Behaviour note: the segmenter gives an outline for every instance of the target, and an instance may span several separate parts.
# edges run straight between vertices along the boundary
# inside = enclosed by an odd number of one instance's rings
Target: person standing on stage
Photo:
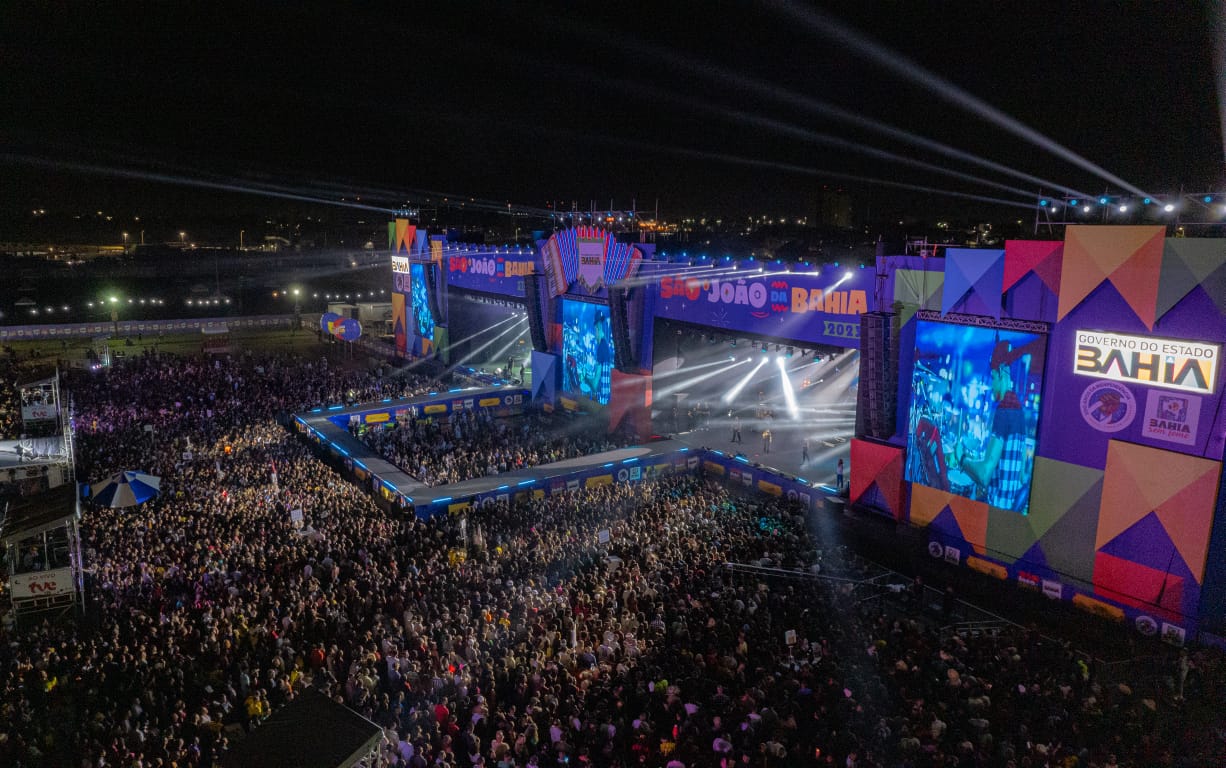
[[[739,416],[735,419],[734,423],[731,442],[736,443],[742,443],[741,428],[741,420]]]
[[[765,429],[762,434],[763,446],[763,454],[769,454],[772,435],[770,429]]]
[[[837,462],[836,471],[836,489],[843,489],[845,466],[844,461],[841,457]]]
[[[809,444],[807,438],[802,443],[802,454],[801,467],[808,463],[809,459]]]

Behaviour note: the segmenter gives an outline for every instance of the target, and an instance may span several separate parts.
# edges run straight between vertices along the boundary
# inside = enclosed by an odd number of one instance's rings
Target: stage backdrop
[[[1226,523],[1226,512],[1215,509],[1221,477],[1223,404],[1220,360],[1226,340],[1226,240],[1167,240],[1161,226],[1104,227],[1070,226],[1064,243],[1007,242],[1004,252],[958,253],[945,260],[945,276],[921,281],[947,289],[897,297],[911,308],[900,333],[899,402],[907,418],[894,442],[907,447],[908,521],[929,528],[933,556],[1070,601],[1090,611],[1177,642],[1197,623],[1212,531]],[[1000,409],[998,365],[1004,361],[1014,407],[1022,411],[1014,447],[992,436]],[[991,494],[1001,481],[985,469],[994,442],[1001,448],[1000,465],[1022,484],[1011,497],[1026,503],[1003,504]],[[940,341],[950,321],[972,328],[968,345],[956,352]],[[1034,381],[1037,348],[1044,346],[1041,388]],[[891,281],[896,294],[915,282],[909,273]],[[1024,372],[1016,349],[1035,343]],[[983,314],[955,315],[952,310],[970,308]],[[949,277],[950,262],[956,262],[957,277]],[[916,303],[931,310],[917,315]]]
[[[670,275],[665,272],[653,285],[657,291],[652,307],[656,317],[804,343],[859,349],[860,315],[872,309],[875,281],[875,270],[828,266],[818,273],[772,274],[723,272],[715,277],[679,273]]]

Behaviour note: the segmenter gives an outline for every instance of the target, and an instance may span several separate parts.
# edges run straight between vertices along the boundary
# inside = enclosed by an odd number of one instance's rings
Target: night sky
[[[762,166],[724,162],[700,153],[868,176],[1011,199],[1020,196],[806,141],[718,116],[734,112],[800,127],[1034,190],[1036,185],[942,158],[775,100],[752,86],[736,87],[728,73],[821,100],[1052,181],[1097,193],[1112,185],[994,127],[788,18],[770,3],[534,4],[402,4],[396,11],[253,3],[143,4],[111,14],[64,2],[0,9],[1,140],[11,155],[197,177],[258,179],[303,190],[339,183],[387,204],[416,190],[439,190],[536,206],[556,200],[649,206],[659,197],[664,214],[806,212],[822,183],[847,187],[865,197],[945,211],[965,203]],[[1223,154],[1213,68],[1214,23],[1207,3],[851,3],[825,5],[825,11],[1149,193],[1221,186]],[[35,202],[92,205],[99,196],[118,204],[191,205],[193,191],[17,166],[1,163],[0,207],[20,211]],[[210,205],[225,204],[217,195],[200,195]]]

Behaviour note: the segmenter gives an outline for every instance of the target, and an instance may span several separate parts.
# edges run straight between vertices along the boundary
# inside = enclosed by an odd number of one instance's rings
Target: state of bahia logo
[[[1137,405],[1134,395],[1126,386],[1113,381],[1098,381],[1086,387],[1080,401],[1081,414],[1087,423],[1097,430],[1108,433],[1118,432],[1130,426],[1135,418],[1137,411]]]
[[[702,300],[715,304],[748,306],[751,317],[765,318],[778,313],[803,314],[809,312],[844,315],[859,315],[867,311],[867,295],[865,290],[837,290],[838,283],[827,288],[809,288],[790,284],[784,279],[773,280],[768,285],[764,280],[691,278],[665,276],[660,279],[660,297],[666,300],[677,296],[695,302]]]

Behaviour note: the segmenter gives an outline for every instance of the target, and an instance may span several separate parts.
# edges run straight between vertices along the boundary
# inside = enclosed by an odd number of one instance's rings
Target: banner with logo
[[[655,316],[728,330],[782,338],[805,344],[824,344],[847,348],[859,348],[860,315],[870,310],[874,292],[875,270],[869,269],[829,267],[820,273],[804,274],[771,274],[724,272],[712,277],[664,273],[656,283]]]
[[[525,295],[523,276],[537,271],[536,253],[529,250],[505,249],[475,249],[447,255],[442,259],[448,287],[463,290],[470,290],[522,299]]]
[[[13,601],[50,597],[62,594],[71,593],[75,591],[70,567],[50,570],[11,575],[9,583]]]

